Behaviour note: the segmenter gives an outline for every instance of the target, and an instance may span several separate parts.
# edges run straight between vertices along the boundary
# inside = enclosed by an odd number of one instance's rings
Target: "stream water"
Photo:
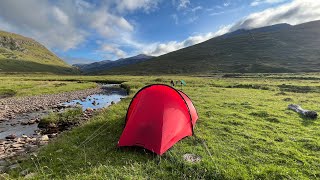
[[[98,109],[104,108],[110,106],[112,102],[116,103],[118,102],[127,95],[127,91],[119,86],[118,84],[103,84],[102,87],[104,91],[99,94],[94,94],[87,97],[83,99],[77,99],[67,102],[60,104],[65,106],[70,107],[78,105],[81,105],[82,109],[86,110],[87,108]],[[16,114],[16,118],[9,121],[0,122],[0,139],[5,139],[5,137],[9,135],[14,134],[18,137],[23,136],[21,135],[33,136],[37,135],[38,127],[38,123],[27,125],[22,125],[32,120],[46,116],[47,114],[53,110],[47,110],[45,111],[39,111],[17,115]]]

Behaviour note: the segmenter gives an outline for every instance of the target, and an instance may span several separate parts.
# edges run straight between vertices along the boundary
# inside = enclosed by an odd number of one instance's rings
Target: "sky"
[[[157,56],[199,43],[220,35],[240,29],[249,29],[282,23],[287,23],[293,25],[320,19],[320,0],[22,0],[0,0],[0,30],[12,32],[33,38],[44,45],[70,64],[81,63],[90,63],[103,60],[114,60],[134,56],[142,53],[150,55]]]

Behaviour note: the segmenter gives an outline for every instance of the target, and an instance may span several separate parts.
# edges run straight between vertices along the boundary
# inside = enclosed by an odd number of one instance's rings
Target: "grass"
[[[63,124],[74,124],[79,122],[79,119],[83,112],[81,107],[75,107],[77,108],[68,109],[65,111],[61,113],[57,113],[53,112],[46,116],[47,117],[42,118],[39,124],[39,127],[45,127],[50,124],[54,124],[58,125]]]
[[[26,73],[35,72],[49,72],[57,74],[75,74],[79,72],[77,70],[66,63],[61,59],[51,52],[44,46],[32,39],[16,34],[0,31],[0,45],[1,43],[0,52],[0,73],[7,72],[5,73],[12,72]]]
[[[85,89],[92,88],[96,87],[96,84],[92,82],[85,82],[79,83],[75,81],[66,82],[64,81],[43,81],[35,80],[37,81],[32,80],[28,81],[21,79],[17,79],[13,80],[10,78],[1,77],[0,80],[1,81],[0,86],[0,97],[5,97],[16,96],[20,97],[23,96],[27,96],[45,94],[51,94],[64,92],[68,92],[72,91]]]
[[[62,133],[59,137],[47,146],[42,148],[36,156],[22,162],[19,169],[9,172],[10,178],[23,178],[18,174],[23,170],[28,169],[36,174],[35,179],[320,179],[320,120],[311,120],[301,117],[296,113],[287,109],[288,104],[300,104],[304,108],[320,112],[320,99],[318,88],[320,82],[313,79],[309,80],[307,77],[320,78],[320,74],[298,74],[275,75],[249,75],[252,77],[234,78],[209,77],[153,76],[47,76],[40,77],[36,75],[27,77],[8,76],[2,78],[10,81],[23,80],[32,82],[49,80],[67,83],[75,81],[87,82],[93,80],[109,82],[122,82],[123,86],[130,87],[130,96],[93,117],[90,121],[70,131]],[[187,82],[187,86],[183,87],[183,91],[192,99],[200,117],[196,124],[195,131],[196,136],[185,138],[175,145],[161,157],[141,148],[117,148],[116,146],[123,129],[125,116],[128,105],[133,95],[143,86],[154,83],[162,83],[169,84],[171,79],[176,80],[182,79]],[[186,153],[192,153],[203,157],[201,162],[193,164],[184,161],[182,157]],[[302,92],[293,92],[289,89],[279,87],[282,83],[296,87],[310,87],[312,91]],[[291,76],[306,78],[290,79]],[[283,100],[290,97],[290,103]]]

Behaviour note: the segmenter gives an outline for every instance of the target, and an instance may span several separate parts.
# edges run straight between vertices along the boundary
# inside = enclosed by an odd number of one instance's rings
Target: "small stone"
[[[0,140],[0,145],[2,145],[6,144],[6,141],[4,140]]]
[[[0,166],[7,166],[8,164],[9,163],[5,160],[0,160]]]
[[[51,138],[57,137],[57,134],[55,133],[51,134],[48,134],[48,137]]]
[[[37,149],[37,145],[32,145],[28,144],[26,145],[25,146],[25,150],[29,152],[32,152],[36,150]]]
[[[11,171],[12,170],[15,169],[19,167],[19,164],[13,164],[8,167]]]
[[[39,139],[42,141],[49,141],[49,139],[48,135],[44,135]]]
[[[20,124],[24,126],[29,124],[27,123],[29,122],[21,122]]]
[[[17,143],[13,144],[10,146],[14,148],[19,148],[23,146],[23,144],[15,144]]]
[[[91,108],[87,108],[86,111],[91,112],[94,110]]]
[[[183,157],[184,160],[191,163],[195,163],[201,161],[201,157],[197,155],[193,154],[184,154]]]
[[[16,135],[14,134],[12,134],[5,137],[7,139],[15,139],[16,137]]]
[[[28,136],[24,134],[20,137],[24,138],[28,138]]]
[[[36,122],[36,120],[30,120],[28,123],[29,125],[37,123]]]

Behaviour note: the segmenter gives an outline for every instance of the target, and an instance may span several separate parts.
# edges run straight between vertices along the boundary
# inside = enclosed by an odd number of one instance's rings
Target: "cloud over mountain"
[[[162,43],[154,44],[154,49],[149,49],[145,53],[156,56],[164,54],[170,52],[205,41],[211,38],[230,32],[240,29],[249,29],[272,25],[282,23],[287,23],[293,25],[320,19],[320,1],[308,0],[294,0],[294,1],[279,6],[274,8],[270,8],[265,10],[261,12],[253,13],[239,21],[233,24],[226,25],[221,27],[217,32],[211,32],[206,34],[202,34],[195,36],[191,36],[183,41],[179,42],[175,41],[171,41],[166,43]],[[263,1],[258,1],[261,3]],[[271,3],[271,0],[268,1]]]

